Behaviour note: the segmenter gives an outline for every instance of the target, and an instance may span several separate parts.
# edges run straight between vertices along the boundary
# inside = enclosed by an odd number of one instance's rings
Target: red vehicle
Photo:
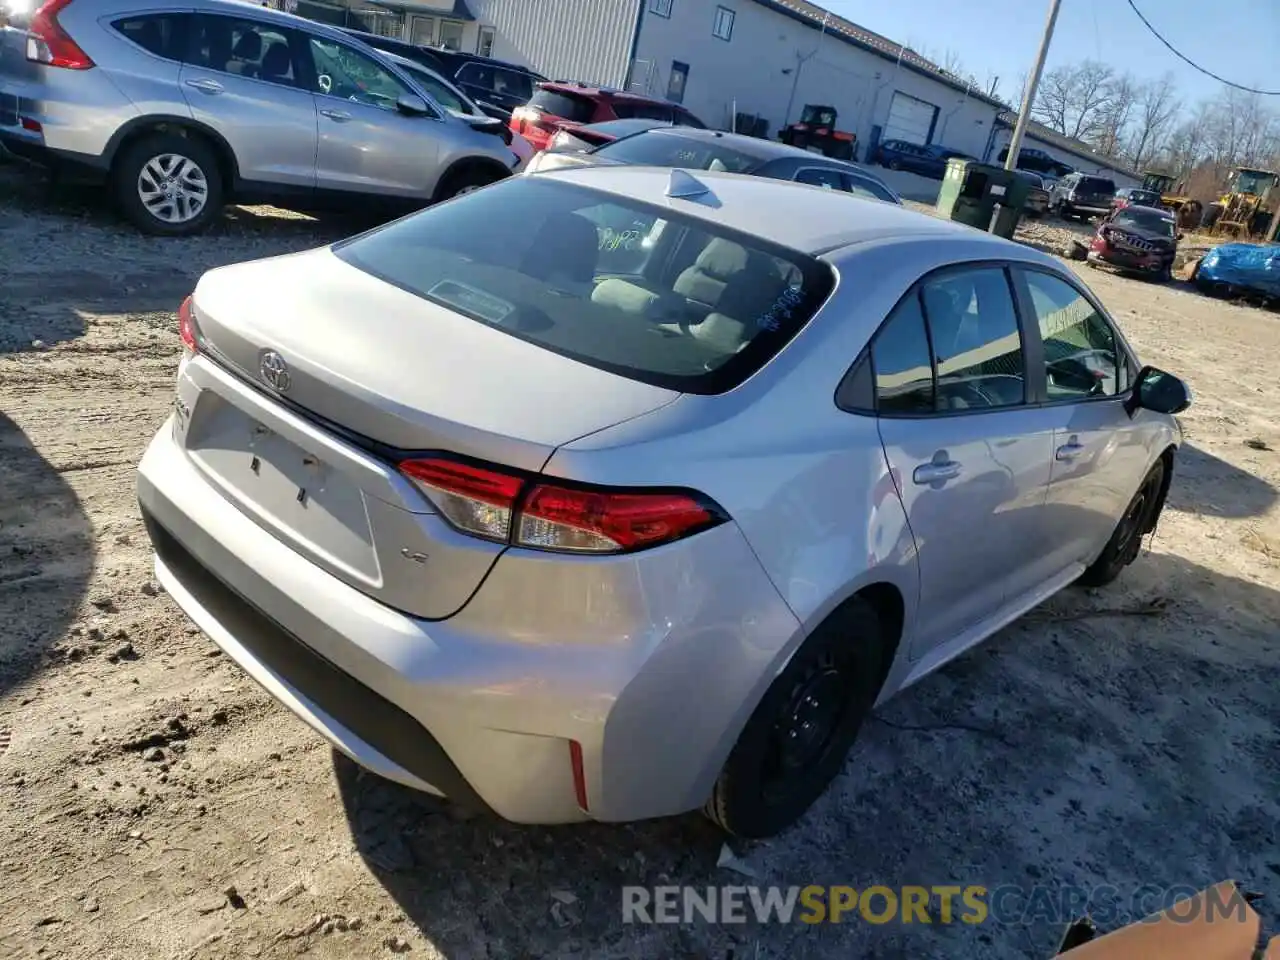
[[[1109,214],[1098,227],[1088,249],[1087,260],[1092,265],[1106,264],[1117,268],[1143,273],[1165,283],[1171,279],[1178,241],[1181,237],[1172,213],[1166,210],[1131,204]]]
[[[536,87],[532,97],[527,104],[513,111],[510,128],[528,140],[537,151],[544,150],[559,131],[612,120],[637,118],[654,120],[675,125],[705,128],[705,124],[678,104],[626,92],[565,82],[540,82]]]

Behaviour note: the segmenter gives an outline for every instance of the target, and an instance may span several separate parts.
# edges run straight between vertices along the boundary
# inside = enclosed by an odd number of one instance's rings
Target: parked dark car
[[[1152,207],[1161,207],[1161,195],[1157,192],[1140,188],[1122,188],[1117,190],[1112,203],[1112,210],[1118,210],[1130,205]]]
[[[1069,165],[1058,160],[1042,149],[1031,147],[1021,147],[1018,156],[1017,168],[1026,170],[1048,176],[1056,180],[1075,172],[1074,168]],[[997,162],[1002,165],[1007,161],[1008,153],[1007,145],[998,153]]]
[[[441,74],[457,86],[487,114],[509,122],[512,110],[528,101],[533,94],[535,85],[546,78],[523,66],[487,57],[439,48],[422,46],[406,41],[351,29],[343,29],[346,33],[377,49],[388,51],[419,63]]]
[[[1110,214],[1100,223],[1090,244],[1087,259],[1093,266],[1101,263],[1142,273],[1163,282],[1172,279],[1172,272],[1179,236],[1174,213],[1160,208],[1130,205]]]
[[[511,121],[512,130],[528,139],[537,150],[545,149],[559,131],[619,119],[650,119],[676,125],[704,128],[705,124],[685,108],[671,102],[612,89],[562,82],[539,82],[529,101],[514,111]]]
[[[1050,191],[1046,187],[1041,175],[1022,169],[1016,169],[1015,174],[1025,180],[1030,184],[1028,195],[1025,202],[1024,211],[1032,217],[1040,217],[1047,212],[1050,200]]]
[[[887,185],[867,169],[851,162],[825,157],[797,147],[738,134],[679,126],[664,126],[624,137],[584,153],[541,152],[525,168],[530,173],[569,166],[600,164],[618,164],[722,171],[798,182],[900,205],[902,201]]]
[[[1077,218],[1085,220],[1110,215],[1117,185],[1111,179],[1099,176],[1088,175],[1077,172],[1063,177],[1054,188],[1051,197],[1051,208],[1064,219]]]
[[[947,163],[952,157],[967,159],[976,159],[964,153],[937,145],[919,145],[900,140],[886,140],[878,144],[872,161],[891,169],[900,169],[926,176],[941,179],[945,174]]]
[[[546,149],[553,152],[572,153],[586,152],[621,138],[659,127],[672,126],[669,122],[654,119],[636,118],[628,118],[562,129],[553,137]]]

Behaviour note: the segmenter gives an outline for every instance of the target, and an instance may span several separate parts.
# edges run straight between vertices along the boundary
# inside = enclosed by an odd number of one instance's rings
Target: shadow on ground
[[[338,762],[337,775],[351,829],[369,867],[425,938],[450,960],[486,956],[625,957],[1049,957],[1065,923],[1088,904],[1107,929],[1163,905],[1170,886],[1203,886],[1229,876],[1275,900],[1280,894],[1280,634],[1280,594],[1159,552],[1144,556],[1108,589],[1067,591],[883,707],[856,745],[845,774],[798,828],[771,842],[737,847],[758,880],[715,867],[723,838],[697,816],[625,826],[521,827],[481,817],[458,823],[441,804]],[[841,925],[627,925],[620,920],[623,885],[808,885],[979,885],[1002,892],[997,916],[983,924],[870,924],[856,917]],[[560,894],[572,894],[573,904],[556,906]]]
[[[85,597],[94,562],[95,546],[89,520],[83,506],[65,479],[40,455],[17,425],[0,411],[0,698],[36,673],[51,644],[64,635]]]
[[[173,314],[206,270],[227,264],[297,251],[330,243],[370,227],[369,217],[330,217],[320,220],[268,207],[232,207],[206,234],[185,238],[146,237],[118,216],[104,187],[70,186],[51,182],[36,168],[11,163],[0,167],[0,263],[4,264],[4,282],[0,286],[0,354],[46,349],[84,336],[91,314]],[[78,266],[50,270],[48,260]]]
[[[1267,513],[1280,497],[1280,492],[1268,481],[1229,463],[1186,442],[1178,451],[1174,479],[1168,495],[1168,506],[1176,510],[1212,516],[1236,519],[1261,516]]]

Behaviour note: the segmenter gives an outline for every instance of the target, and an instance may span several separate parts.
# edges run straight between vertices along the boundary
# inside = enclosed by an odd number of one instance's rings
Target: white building
[[[378,32],[522,63],[549,77],[623,89],[678,101],[709,125],[727,130],[757,117],[766,122],[769,137],[797,118],[806,103],[834,105],[839,113],[838,127],[857,134],[859,158],[878,140],[900,139],[922,144],[940,144],[992,162],[1008,140],[1007,107],[912,51],[804,0],[384,0],[301,0],[299,13],[325,4],[337,11],[340,3]],[[1054,135],[1036,126],[1025,140],[1078,168],[1094,173],[1105,165],[1083,144]],[[1128,182],[1128,171],[1113,171],[1118,177]]]

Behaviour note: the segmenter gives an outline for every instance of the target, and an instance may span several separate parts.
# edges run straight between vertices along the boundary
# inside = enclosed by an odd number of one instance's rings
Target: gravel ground
[[[355,771],[229,664],[156,587],[134,497],[133,466],[167,412],[179,349],[174,308],[208,266],[318,245],[356,228],[263,210],[237,211],[208,237],[175,241],[140,238],[88,196],[53,198],[22,169],[0,169],[0,729],[0,956],[125,958],[314,957],[716,957],[1049,957],[1059,926],[1041,911],[1022,924],[624,925],[619,917],[622,884],[984,884],[1114,886],[1123,898],[1143,884],[1201,886],[1229,876],[1262,893],[1269,927],[1280,895],[1280,517],[1275,486],[1280,482],[1280,384],[1262,359],[1277,347],[1279,315],[1202,298],[1181,284],[1160,287],[1080,268],[1147,360],[1185,375],[1197,393],[1168,510],[1148,553],[1110,589],[1066,592],[886,706],[866,729],[842,778],[801,827],[771,842],[735,848],[754,881],[717,865],[722,839],[698,816],[635,825],[535,829],[474,818]],[[1076,227],[1030,225],[1027,240],[1059,246]]]

